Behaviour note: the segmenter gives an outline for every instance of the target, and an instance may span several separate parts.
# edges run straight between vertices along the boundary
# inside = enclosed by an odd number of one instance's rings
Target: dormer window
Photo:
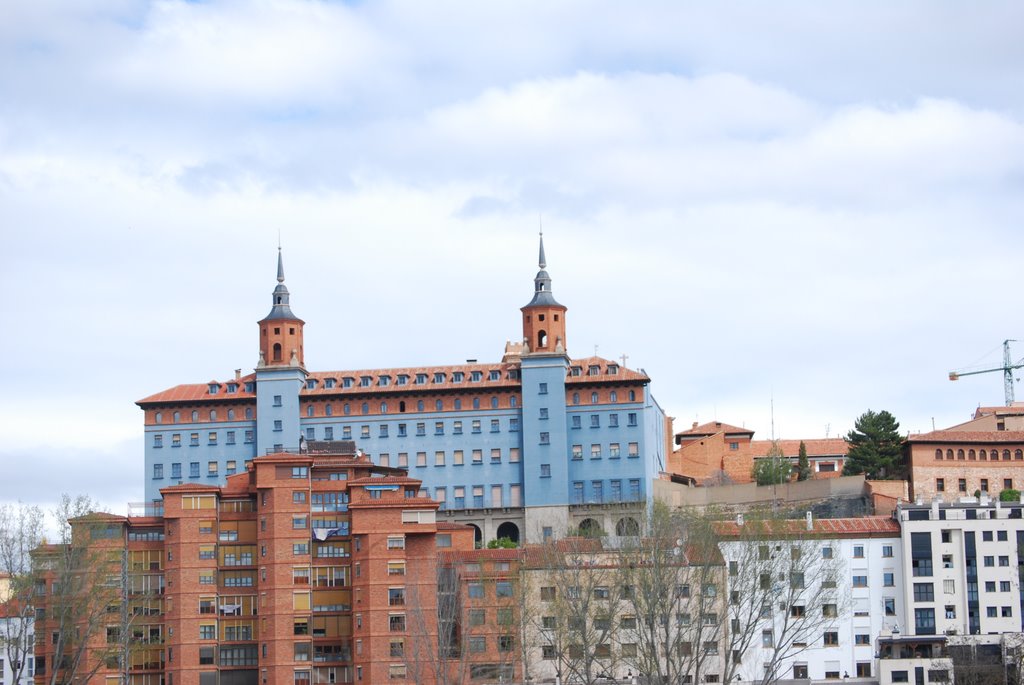
[[[590,365],[588,368],[588,375],[595,376],[600,374],[600,365]]]
[[[460,383],[464,381],[464,372],[453,372],[452,377],[452,382]]]
[[[208,387],[209,387],[209,394],[214,395],[218,394],[219,388],[219,384],[214,383],[210,383]]]
[[[383,375],[378,378],[378,385],[382,387],[388,386],[390,383],[390,376],[386,375]]]
[[[618,365],[614,364],[609,364],[607,368],[607,375],[618,375]]]
[[[434,374],[433,381],[435,384],[444,383],[445,381],[445,374],[439,372]]]
[[[360,387],[370,387],[372,384],[373,378],[370,376],[360,376]]]
[[[496,370],[491,370],[488,377],[489,381],[496,381],[500,380],[501,376],[500,371]]]
[[[234,383],[229,383],[227,386],[227,393],[229,394],[233,394],[237,392],[238,388],[238,384]]]
[[[336,379],[332,378],[327,378],[324,382],[324,387],[327,389],[331,389],[335,387],[336,383]]]
[[[408,382],[409,376],[404,374],[400,374],[397,378],[396,385],[405,386]]]
[[[420,385],[426,384],[427,380],[427,374],[421,373],[416,375],[415,384]]]
[[[473,371],[471,374],[471,382],[478,382],[482,380],[482,371]]]
[[[244,387],[246,393],[254,393],[255,391],[255,382],[246,382]]]
[[[570,369],[570,375],[573,376],[577,376],[577,377],[582,375],[582,368],[579,366],[572,366]]]
[[[316,388],[317,382],[315,379],[308,379],[306,382],[306,388],[310,390],[312,390]]]
[[[342,384],[343,388],[351,388],[354,383],[354,378],[350,377],[344,377],[342,380]]]

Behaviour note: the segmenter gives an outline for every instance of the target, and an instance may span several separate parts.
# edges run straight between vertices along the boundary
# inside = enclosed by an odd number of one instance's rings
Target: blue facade
[[[574,504],[645,500],[664,465],[667,434],[665,414],[650,395],[648,376],[603,359],[571,360],[560,347],[565,331],[561,329],[556,349],[532,352],[524,341],[500,363],[366,372],[307,372],[294,356],[279,363],[261,361],[254,374],[226,382],[178,386],[138,402],[146,413],[146,499],[160,499],[160,488],[182,482],[222,483],[231,473],[244,471],[246,461],[273,450],[298,450],[306,440],[351,440],[378,464],[405,468],[448,510],[564,506]],[[545,312],[565,313],[549,294],[550,279],[543,270],[537,278]],[[300,324],[296,345],[301,352],[301,323],[288,309],[286,321]],[[279,284],[274,296],[287,305],[287,291]],[[533,302],[522,310],[529,316]]]

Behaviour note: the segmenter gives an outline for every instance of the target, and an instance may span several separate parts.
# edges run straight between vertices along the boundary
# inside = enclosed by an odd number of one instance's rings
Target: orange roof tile
[[[744,530],[753,535],[760,535],[764,537],[793,535],[797,536],[810,534],[816,537],[855,537],[878,536],[898,536],[900,532],[899,524],[889,516],[868,516],[856,518],[813,519],[813,530],[807,531],[805,519],[793,519],[769,521],[749,520],[744,525]],[[715,529],[720,535],[734,537],[739,536],[741,528],[735,521],[722,521],[715,524]]]
[[[926,433],[909,436],[908,442],[933,443],[954,443],[958,442],[969,443],[1011,443],[1024,442],[1024,431],[969,431],[937,430]]]
[[[713,421],[682,431],[675,433],[677,437],[681,436],[690,437],[700,437],[714,435],[719,433],[734,434],[744,434],[753,436],[754,430],[734,426],[717,421]]]
[[[307,379],[317,381],[313,389],[303,386],[300,395],[304,397],[390,393],[419,393],[440,390],[465,389],[516,389],[520,387],[519,378],[510,378],[510,372],[520,368],[519,363],[495,363],[333,371],[310,372]],[[178,385],[136,401],[138,406],[188,402],[224,402],[255,399],[255,393],[245,391],[245,383],[254,379],[255,373],[228,381],[210,381],[206,383]],[[620,382],[650,382],[646,374],[626,368],[615,362],[598,357],[589,357],[570,361],[570,365],[584,368],[581,376],[567,375],[567,384],[578,384]],[[227,394],[224,390],[227,383],[237,383],[239,387],[235,393]],[[595,365],[600,367],[600,375],[587,375],[588,368]],[[218,384],[221,389],[217,394],[210,395],[210,384]],[[452,381],[452,374],[462,372],[465,378],[459,382]],[[437,373],[444,373],[444,381],[436,384],[433,377]],[[409,376],[408,382],[403,385],[396,384],[400,375]],[[355,379],[349,388],[342,387],[343,378]],[[470,381],[474,370],[482,374],[480,381]],[[414,383],[418,375],[426,375],[426,382],[421,384]],[[324,382],[328,378],[336,380],[335,386],[329,389]],[[371,377],[370,385],[362,386],[359,381],[364,377]],[[490,371],[499,371],[499,380],[490,380]],[[390,377],[387,385],[379,385],[382,376]],[[617,374],[608,374],[609,366],[617,368]]]
[[[848,442],[841,438],[834,438],[830,439],[803,439],[809,457],[826,457],[845,456],[849,448]],[[799,445],[802,440],[776,440],[786,457],[797,457],[799,453]],[[751,453],[754,458],[766,457],[772,444],[770,440],[751,441]]]

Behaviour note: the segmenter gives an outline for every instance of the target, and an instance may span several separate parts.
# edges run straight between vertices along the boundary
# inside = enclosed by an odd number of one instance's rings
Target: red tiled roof
[[[926,433],[909,436],[908,442],[933,443],[954,443],[958,442],[969,443],[1011,443],[1024,442],[1024,431],[969,431],[937,430]]]
[[[713,421],[682,431],[676,433],[676,436],[697,437],[708,436],[720,433],[733,434],[744,434],[752,436],[754,432],[753,430],[734,426],[721,422]]]
[[[309,389],[304,385],[300,393],[302,397],[391,393],[420,393],[438,390],[520,388],[519,378],[510,378],[510,371],[519,369],[519,363],[497,363],[493,364],[463,364],[459,365],[337,371],[310,372],[306,378],[317,381],[315,388]],[[245,383],[255,379],[254,373],[241,378],[222,382],[217,381],[195,384],[182,384],[151,395],[136,402],[138,406],[182,402],[220,402],[255,399],[255,393],[245,392]],[[582,367],[582,374],[578,376],[567,375],[566,384],[584,384],[600,382],[650,382],[646,374],[626,368],[615,362],[598,357],[571,360],[570,365]],[[230,394],[226,393],[226,383],[238,383],[238,390]],[[451,380],[454,372],[463,372],[464,380],[456,383]],[[445,373],[445,382],[434,383],[434,373]],[[600,366],[600,375],[588,375],[589,366]],[[401,374],[410,377],[405,385],[397,385],[397,379]],[[209,392],[210,384],[220,385],[220,391],[212,396]],[[470,381],[473,371],[482,372],[481,381]],[[350,388],[341,387],[344,378],[355,379]],[[336,380],[334,388],[327,388],[323,382],[328,378]],[[425,384],[415,384],[416,376],[427,375]],[[359,385],[362,377],[372,378],[369,386]],[[489,380],[491,371],[499,371],[499,380]],[[380,385],[381,375],[390,377],[388,385]],[[617,374],[608,374],[609,366],[617,368]]]
[[[1020,402],[1016,402],[1011,406],[978,407],[975,412],[974,418],[976,419],[986,415],[1007,416],[1011,416],[1024,415],[1024,403]]]
[[[392,476],[372,477],[364,477],[353,479],[348,481],[349,485],[366,485],[389,484],[417,484],[422,481],[406,476],[400,476],[390,475]]]
[[[900,534],[899,524],[889,516],[867,516],[858,518],[814,519],[812,531],[807,530],[805,520],[801,519],[766,521],[751,520],[744,524],[744,529],[755,535],[763,533],[766,538],[775,535],[804,535],[844,537],[858,537],[876,535],[884,536]],[[722,521],[715,524],[715,529],[720,535],[732,537],[738,536],[741,530],[735,521]]]
[[[831,439],[803,439],[809,457],[844,456],[848,453],[849,444],[842,438],[833,438]],[[797,457],[799,453],[799,445],[802,440],[776,440],[785,457]],[[751,441],[751,453],[754,458],[766,457],[772,444],[770,440]]]

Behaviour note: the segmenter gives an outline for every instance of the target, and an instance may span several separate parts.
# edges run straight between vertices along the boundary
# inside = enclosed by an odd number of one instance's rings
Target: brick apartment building
[[[133,685],[207,685],[416,682],[435,683],[429,664],[437,644],[437,549],[468,550],[474,545],[472,528],[436,522],[437,502],[419,495],[421,483],[401,470],[375,465],[349,443],[312,443],[305,454],[279,453],[255,458],[244,472],[229,477],[223,486],[187,483],[163,488],[162,503],[125,517],[102,514],[73,520],[73,544],[93,552],[93,573],[103,575],[94,587],[99,625],[92,635],[86,662],[99,665],[90,683],[129,683]],[[62,592],[52,571],[39,588],[35,682],[41,685],[59,665],[57,616]],[[43,566],[61,550],[51,545],[35,553]]]
[[[592,514],[574,510],[646,501],[671,449],[668,419],[651,394],[648,374],[600,357],[571,359],[567,351],[567,308],[554,299],[542,241],[532,300],[521,309],[522,342],[507,343],[501,361],[426,367],[314,372],[306,369],[302,320],[292,311],[280,253],[271,312],[259,322],[256,371],[223,381],[178,385],[140,400],[145,426],[145,492],[147,501],[158,501],[168,484],[219,485],[258,455],[295,450],[314,440],[351,440],[378,465],[409,469],[449,520],[472,524],[481,543],[500,537],[537,542],[563,535]]]
[[[908,436],[908,459],[912,497],[929,500],[936,496],[946,501],[982,494],[996,496],[1003,490],[1019,490],[1024,488],[1024,403],[1017,402],[1011,406],[989,407],[978,407],[972,419],[949,428]]]

